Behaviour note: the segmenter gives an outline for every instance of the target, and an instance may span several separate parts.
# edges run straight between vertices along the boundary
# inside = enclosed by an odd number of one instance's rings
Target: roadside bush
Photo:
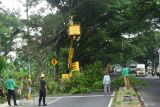
[[[114,89],[118,89],[120,87],[124,87],[124,80],[122,76],[118,76],[120,77],[114,78],[111,82],[111,88]]]
[[[72,94],[83,93],[87,93],[91,92],[89,88],[84,87],[80,87],[78,88],[72,87],[70,91],[68,92]]]
[[[49,95],[50,94],[55,94],[59,92],[61,88],[59,87],[61,86],[57,85],[59,84],[53,81],[49,81],[51,82],[48,82],[47,87]]]
[[[6,100],[6,98],[5,97],[1,97],[0,95],[0,103],[4,103]]]
[[[0,56],[0,75],[2,75],[2,71],[6,66],[6,62],[4,57]]]
[[[148,86],[147,82],[142,80],[140,80],[134,76],[129,76],[129,80],[131,85],[133,86],[131,87],[137,88],[138,87],[139,88]],[[118,76],[120,77],[114,78],[111,82],[111,86],[113,89],[117,89],[121,87],[124,87],[124,78],[122,76]]]
[[[88,88],[86,87],[80,87],[79,90],[80,93],[88,93],[92,91]]]
[[[62,88],[63,86],[64,92],[68,92],[72,94],[81,93],[90,92],[90,89],[86,87],[88,87],[87,84],[87,80],[86,82],[85,78],[83,74],[76,71],[77,72],[73,74],[73,77],[68,80],[63,81]]]
[[[103,85],[102,82],[103,76],[103,72],[102,63],[100,62],[95,62],[95,63],[91,65],[87,65],[84,70],[83,73],[83,74],[79,71],[75,71],[72,73],[72,77],[68,80],[63,81],[62,85],[62,89],[65,90],[62,92],[68,92],[72,94],[80,93],[84,93],[92,91],[90,90],[102,89]]]
[[[79,88],[77,87],[84,87],[88,85],[85,77],[82,73],[74,73],[72,78],[70,79],[71,81],[71,86]]]
[[[103,70],[102,63],[98,61],[99,62],[96,62],[92,64],[86,66],[84,71],[84,75],[86,79],[87,83],[89,83],[88,86],[91,87],[92,87],[92,85],[96,82],[101,81],[103,77]]]
[[[92,90],[101,89],[103,89],[103,81],[102,80],[100,81],[95,82],[92,86]]]
[[[146,81],[138,79],[134,76],[129,76],[129,80],[131,84],[133,87],[134,88],[139,89],[143,87],[147,87],[148,85],[148,83]]]
[[[69,93],[74,94],[78,93],[78,89],[74,87],[72,87],[69,92]]]

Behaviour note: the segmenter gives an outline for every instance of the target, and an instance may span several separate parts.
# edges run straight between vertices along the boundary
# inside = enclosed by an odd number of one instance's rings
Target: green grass
[[[123,88],[121,88],[116,92],[112,105],[112,107],[126,107],[124,106],[129,107],[139,107],[140,103],[139,101],[136,93],[133,89],[134,88],[129,88],[131,89],[127,91]],[[128,96],[132,97],[132,101],[122,101],[124,100],[124,96]]]
[[[4,103],[5,101],[5,97],[1,97],[0,95],[0,103]]]

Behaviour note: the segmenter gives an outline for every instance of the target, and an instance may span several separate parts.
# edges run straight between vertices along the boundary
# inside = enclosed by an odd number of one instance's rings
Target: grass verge
[[[130,90],[127,90],[123,88],[119,88],[116,92],[114,97],[113,100],[111,107],[143,107],[145,106],[141,104],[143,103],[141,102],[139,94],[131,87]]]

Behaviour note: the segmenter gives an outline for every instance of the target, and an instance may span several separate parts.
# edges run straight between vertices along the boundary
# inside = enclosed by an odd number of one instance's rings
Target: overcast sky
[[[0,0],[2,3],[0,6],[1,7],[3,7],[5,9],[9,9],[11,11],[15,10],[19,10],[21,15],[21,18],[26,18],[25,9],[25,7],[23,5],[25,4],[26,0]],[[44,8],[52,7],[45,1],[47,0],[42,0],[44,1],[37,6],[35,6],[37,7],[30,10],[37,12],[38,12],[39,9],[43,7]],[[47,9],[45,9],[46,11],[42,13],[41,14],[41,15],[45,15],[51,13],[51,10]],[[54,12],[56,12],[55,10]]]
[[[0,7],[4,9],[5,10],[16,11],[14,10],[18,11],[17,10],[19,11],[21,16],[20,18],[26,19],[26,15],[25,11],[26,7],[25,9],[24,5],[26,1],[27,0],[0,0],[1,3],[2,1],[2,4],[0,4]],[[30,13],[32,12],[37,13],[39,13],[37,12],[41,9],[40,8],[44,7],[42,8],[46,8],[48,9],[43,9],[46,10],[39,14],[44,16],[52,12],[54,13],[56,13],[57,9],[58,8],[54,8],[54,9],[52,8],[51,7],[46,1],[47,0],[41,0],[44,1],[35,7],[31,9],[29,10],[31,10]],[[18,47],[22,46],[22,38],[17,38],[13,41],[16,42],[15,46]],[[13,51],[9,53],[8,56],[10,56],[15,59],[16,57],[16,52]],[[51,12],[51,8],[52,10]]]

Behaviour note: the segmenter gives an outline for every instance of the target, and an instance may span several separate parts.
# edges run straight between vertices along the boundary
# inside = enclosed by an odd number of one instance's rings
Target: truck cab
[[[136,67],[136,76],[147,76],[147,74],[145,70],[145,64],[137,64]]]

